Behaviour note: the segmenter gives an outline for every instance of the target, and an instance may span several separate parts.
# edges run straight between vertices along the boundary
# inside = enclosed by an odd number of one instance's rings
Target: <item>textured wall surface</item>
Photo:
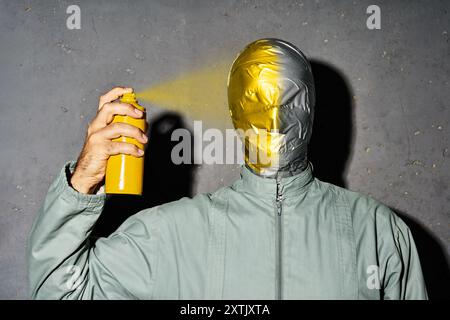
[[[445,297],[449,283],[448,263],[450,252],[450,98],[449,1],[324,1],[161,1],[0,1],[0,105],[0,299],[27,298],[25,246],[30,227],[52,180],[66,161],[76,158],[82,146],[87,123],[95,115],[98,96],[115,85],[126,85],[141,89],[217,58],[231,63],[234,55],[248,43],[260,37],[278,37],[292,42],[301,48],[312,61],[318,89],[318,115],[316,119],[311,158],[318,176],[323,179],[372,196],[396,210],[410,226],[417,242],[431,298]],[[151,161],[147,169],[148,190],[156,189],[156,195],[148,204],[157,204],[185,195],[211,191],[228,184],[239,176],[239,165],[217,165],[185,166],[179,170],[170,166],[170,131],[176,127],[191,127],[192,120],[182,114],[168,114],[160,107],[147,105],[154,138],[147,153]],[[81,30],[69,30],[66,26],[66,7],[75,3],[81,7]],[[381,7],[381,30],[368,30],[366,9],[372,3]]]

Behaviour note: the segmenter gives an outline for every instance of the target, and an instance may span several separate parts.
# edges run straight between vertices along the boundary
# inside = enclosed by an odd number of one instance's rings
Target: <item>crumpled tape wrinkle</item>
[[[228,77],[228,96],[230,112],[235,128],[245,131],[250,130],[259,134],[265,129],[266,133],[262,138],[267,139],[245,139],[245,157],[246,165],[254,172],[262,176],[273,177],[279,175],[298,173],[304,170],[307,165],[307,144],[310,139],[313,119],[314,96],[315,92],[311,68],[303,53],[293,45],[285,41],[276,39],[261,39],[250,44],[238,55],[233,64]],[[256,150],[266,152],[270,157],[270,161],[263,163],[259,161],[261,157],[256,157],[257,161],[250,161],[248,150]]]

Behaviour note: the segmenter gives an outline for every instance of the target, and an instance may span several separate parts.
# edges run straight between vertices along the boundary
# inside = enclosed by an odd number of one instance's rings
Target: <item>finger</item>
[[[109,124],[113,120],[115,115],[130,116],[134,118],[142,118],[143,114],[142,111],[129,104],[123,103],[114,102],[110,102],[105,104],[100,110],[95,118],[92,122],[93,129],[99,129],[104,127]]]
[[[108,146],[108,154],[111,155],[124,154],[131,155],[136,157],[140,157],[144,155],[144,151],[133,144],[124,142],[111,142]]]
[[[130,124],[122,123],[116,122],[118,123],[113,123],[98,131],[104,138],[109,139],[114,139],[123,136],[133,138],[142,143],[146,143],[148,139],[144,132],[138,128]]]
[[[104,94],[99,98],[99,105],[98,109],[100,110],[103,106],[106,103],[111,102],[117,99],[124,94],[133,92],[133,88],[121,87],[116,87]]]

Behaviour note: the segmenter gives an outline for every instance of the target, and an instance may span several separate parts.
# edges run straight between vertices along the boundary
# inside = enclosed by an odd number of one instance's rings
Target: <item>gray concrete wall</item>
[[[98,95],[118,84],[142,88],[216,57],[232,57],[249,42],[261,37],[278,37],[292,42],[301,48],[314,62],[313,68],[318,86],[319,115],[316,119],[313,156],[315,168],[319,177],[377,198],[398,212],[412,228],[419,250],[431,297],[444,297],[449,284],[448,265],[450,250],[450,161],[449,140],[450,126],[449,1],[324,1],[160,1],[0,1],[0,151],[0,299],[27,298],[25,243],[33,220],[52,180],[66,161],[76,158],[82,146],[86,125],[95,114]],[[165,190],[143,205],[154,205],[179,196],[214,190],[238,178],[238,165],[204,165],[183,169],[184,178],[166,183],[159,173],[150,170],[148,190],[152,190],[152,183]],[[149,149],[151,163],[166,168],[170,143],[164,128],[172,126],[190,126],[192,120],[177,114],[167,115],[157,106],[147,106],[156,128],[162,126]],[[66,7],[77,3],[81,9],[81,30],[67,30]],[[381,30],[368,30],[366,9],[371,3],[381,6]]]

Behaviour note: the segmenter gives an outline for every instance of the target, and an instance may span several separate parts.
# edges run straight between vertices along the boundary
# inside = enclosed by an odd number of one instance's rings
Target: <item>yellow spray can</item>
[[[111,156],[110,157],[107,162],[105,182],[105,192],[108,194],[123,194],[142,195],[143,185],[144,161],[144,157],[136,157],[129,155],[120,154]],[[139,128],[143,131],[146,132],[145,108],[139,105],[137,101],[134,93],[125,93],[120,100],[121,102],[130,104],[144,112],[144,118],[138,119],[128,116],[115,115],[113,122],[120,122],[130,124]],[[143,149],[143,145],[134,138],[124,137],[123,136],[113,140],[116,141],[131,143]]]

